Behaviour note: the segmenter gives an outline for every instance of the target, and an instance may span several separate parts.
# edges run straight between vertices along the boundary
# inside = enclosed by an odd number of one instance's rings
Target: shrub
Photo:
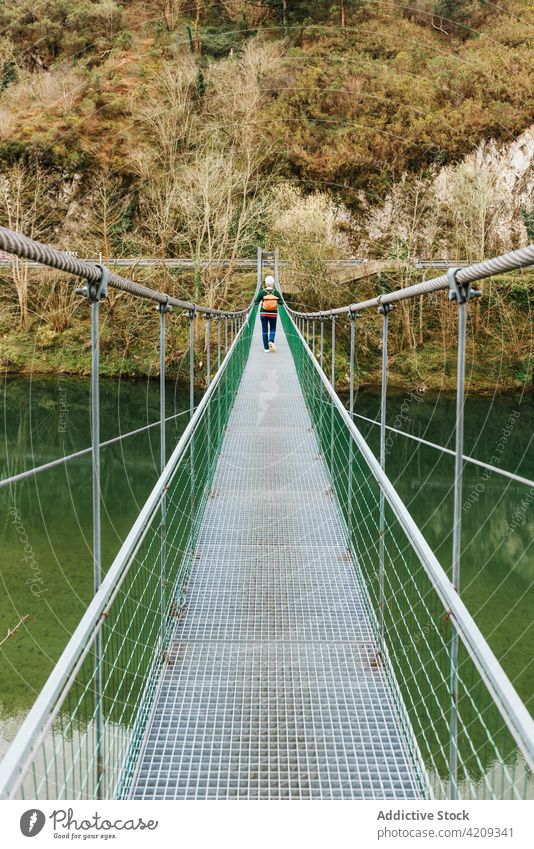
[[[47,67],[61,56],[77,56],[89,50],[111,47],[115,36],[123,27],[123,9],[113,0],[103,0],[95,4],[87,0],[12,0],[9,4],[0,4],[0,28],[15,44],[21,61],[31,67]]]

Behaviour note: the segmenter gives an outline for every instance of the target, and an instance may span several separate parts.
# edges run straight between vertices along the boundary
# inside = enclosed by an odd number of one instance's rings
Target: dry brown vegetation
[[[163,267],[143,274],[143,279],[178,294],[219,306],[243,301],[243,288],[232,267],[220,273],[200,266],[200,259],[254,255],[257,243],[277,244],[291,264],[287,270],[302,305],[325,307],[364,292],[413,282],[412,261],[416,256],[476,259],[526,242],[525,223],[534,206],[528,191],[513,197],[491,167],[461,158],[488,137],[504,146],[528,125],[533,96],[532,47],[528,37],[533,12],[520,0],[511,0],[507,7],[479,7],[462,0],[426,0],[408,6],[394,2],[326,4],[225,1],[216,5],[200,0],[151,0],[147,3],[79,0],[73,3],[19,0],[0,10],[0,215],[7,225],[88,256],[184,255],[199,260],[194,275],[176,276]],[[45,296],[23,262],[15,263],[1,295],[2,324],[9,330],[16,314],[23,328],[49,327],[53,334],[68,336],[83,314],[59,279],[48,279]],[[437,335],[447,345],[450,329],[446,321],[415,303],[401,308],[393,346],[415,356]],[[342,287],[326,273],[325,259],[360,254],[401,263],[395,276]],[[134,351],[143,311],[130,320],[120,298],[111,297],[109,307],[110,344]],[[497,304],[504,312],[516,363],[525,353],[524,334],[517,329],[515,296]],[[498,293],[492,293],[487,310],[477,306],[476,328],[491,342]],[[373,351],[373,331],[363,333]]]

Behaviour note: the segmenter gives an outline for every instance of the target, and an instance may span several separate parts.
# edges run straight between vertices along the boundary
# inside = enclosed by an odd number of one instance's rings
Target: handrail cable
[[[507,470],[501,469],[490,464],[467,455],[463,454],[462,459],[466,462],[473,464],[506,477],[516,482],[524,484],[530,487],[534,487],[534,480],[529,479]],[[385,429],[418,442],[424,445],[438,450],[451,456],[455,456],[455,451],[446,447],[389,425],[385,425]],[[381,421],[353,412],[353,416],[376,426],[381,426]]]
[[[294,324],[293,329],[296,336],[302,343],[317,377],[332,405],[337,410],[351,437],[361,453],[390,507],[416,553],[464,645],[516,742],[523,754],[530,769],[534,769],[534,720],[509,679],[427,541],[360,431],[351,419],[349,412],[342,403],[316,359],[312,354],[300,330]]]
[[[290,315],[312,319],[361,312],[372,307],[379,308],[392,303],[449,288],[449,275],[441,275],[429,280],[387,293],[382,294],[364,301],[328,310],[309,312],[295,311],[288,307]],[[457,284],[461,286],[501,273],[513,270],[517,270],[534,263],[534,243],[526,247],[515,250],[494,258],[463,268],[458,269],[455,276]]]
[[[109,610],[123,583],[142,543],[176,473],[180,458],[184,455],[199,422],[217,389],[247,326],[245,321],[238,331],[220,366],[194,412],[163,470],[96,592],[93,596],[82,617],[0,764],[0,798],[12,795],[23,780],[25,766],[31,754],[45,738],[61,707],[61,698],[67,691],[100,632]]]
[[[91,283],[99,283],[102,277],[102,272],[100,266],[81,260],[71,255],[17,233],[5,227],[0,227],[0,249],[26,259],[33,260],[60,271],[65,272],[84,279]],[[167,294],[137,283],[131,280],[109,272],[108,285],[115,289],[165,305],[173,306],[189,311],[206,314],[213,316],[232,317],[243,316],[250,310],[252,303],[245,309],[241,310],[226,311],[200,305],[172,297]]]
[[[71,460],[79,458],[92,452],[92,446],[53,460],[39,466],[24,471],[0,480],[0,489],[14,483],[28,478],[36,474],[58,466]],[[160,425],[162,423],[158,420],[149,424],[102,442],[99,445],[100,448],[107,447],[121,441],[126,438],[143,432]],[[185,410],[166,418],[165,423],[185,415],[189,414],[189,410]]]

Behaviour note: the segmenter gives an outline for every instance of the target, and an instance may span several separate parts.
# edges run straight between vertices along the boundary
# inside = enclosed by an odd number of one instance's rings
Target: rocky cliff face
[[[524,221],[530,215],[534,221],[534,124],[510,142],[483,141],[460,162],[417,177],[406,176],[393,187],[380,207],[368,206],[365,225],[360,234],[360,252],[387,255],[401,259],[419,256],[473,260],[515,248],[532,241],[532,233]]]
[[[434,182],[434,190],[438,199],[447,201],[452,186],[454,187],[460,173],[471,175],[476,185],[483,183],[486,187],[487,200],[494,208],[493,223],[493,238],[499,241],[504,249],[516,247],[529,241],[523,215],[534,209],[534,124],[513,141],[507,144],[498,143],[493,140],[481,142],[477,148],[458,165],[445,168],[439,173]]]

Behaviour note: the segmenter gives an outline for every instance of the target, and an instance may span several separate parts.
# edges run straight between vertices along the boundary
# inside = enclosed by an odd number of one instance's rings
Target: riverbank
[[[38,326],[27,331],[16,328],[3,332],[0,338],[0,366],[6,377],[35,375],[44,377],[62,375],[88,377],[91,369],[90,330],[88,323],[80,321],[61,333],[44,326]],[[456,385],[456,349],[453,340],[446,351],[441,345],[428,343],[417,350],[391,355],[389,362],[388,386],[398,391],[413,390],[420,392],[454,392]],[[498,348],[474,344],[472,339],[468,346],[467,386],[470,393],[486,394],[534,391],[532,360],[514,356],[504,344]],[[102,329],[100,370],[103,376],[114,378],[144,379],[159,374],[159,354],[157,328],[154,324],[153,333],[142,332],[126,346],[123,339],[107,326]],[[168,344],[166,368],[168,378],[179,384],[187,385],[189,380],[189,357],[187,327],[174,328]],[[377,348],[358,353],[356,365],[356,379],[360,388],[371,389],[379,388],[381,379],[381,351]],[[338,325],[335,361],[336,387],[339,392],[348,391],[350,378],[348,341]],[[205,387],[205,334],[198,332],[195,364],[195,382],[198,388]],[[330,340],[324,340],[324,370],[330,375],[331,363]],[[216,340],[212,340],[212,363],[216,362]],[[315,355],[319,356],[319,341],[317,337]]]
[[[534,359],[532,355],[531,293],[534,288],[534,273],[522,272],[482,283],[485,295],[472,304],[468,326],[466,379],[470,393],[487,394],[534,390]],[[67,315],[59,298],[53,312],[32,309],[24,329],[12,296],[0,305],[0,367],[6,375],[70,375],[86,377],[91,371],[90,318],[87,303],[79,300]],[[455,308],[440,294],[400,303],[389,318],[389,386],[400,391],[441,392],[455,390],[457,322]],[[114,295],[102,308],[100,374],[115,378],[142,378],[159,374],[159,315],[151,304]],[[367,310],[356,322],[356,372],[359,385],[371,388],[381,386],[382,320],[375,310]],[[365,298],[379,291],[392,291],[419,280],[393,274],[384,279],[373,277],[344,288],[332,281],[326,283],[323,292],[324,303],[302,302],[303,295],[291,295],[290,302],[296,309],[325,308]],[[168,378],[185,385],[189,382],[189,322],[177,311],[171,311],[167,325],[166,370]],[[346,391],[349,385],[350,321],[344,316],[336,322],[335,355],[336,389]],[[199,390],[206,385],[206,323],[198,317],[195,330],[195,382]],[[227,308],[240,308],[251,300],[255,282],[254,275],[243,275],[233,281]],[[326,374],[331,372],[331,321],[324,321],[323,361]],[[212,321],[211,362],[216,363],[217,329]],[[319,323],[315,327],[315,354],[319,356]],[[34,293],[47,283],[39,278],[31,286]]]

